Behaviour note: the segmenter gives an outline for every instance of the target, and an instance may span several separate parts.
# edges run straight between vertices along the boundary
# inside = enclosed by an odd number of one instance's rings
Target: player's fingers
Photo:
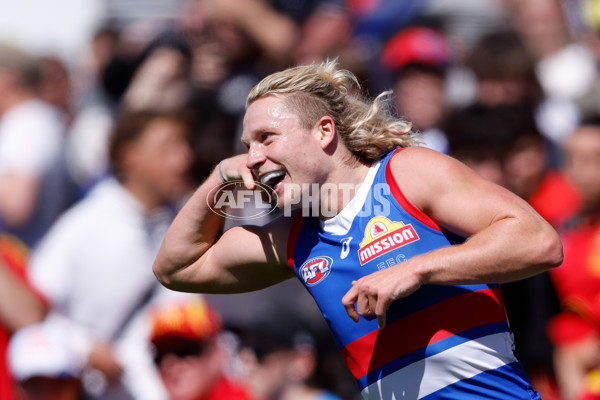
[[[256,187],[256,183],[255,182],[254,177],[250,170],[246,168],[242,168],[240,172],[240,174],[246,188],[250,190],[252,190]]]
[[[370,315],[377,315],[377,313],[378,295],[376,294],[368,294],[369,308],[368,310]]]
[[[250,190],[255,189],[256,185],[254,177],[251,170],[247,166],[247,155],[241,154],[224,160],[219,163],[217,168],[221,179],[225,182],[236,181],[241,180],[246,188]]]
[[[354,285],[342,298],[342,303],[344,306],[348,315],[354,322],[358,322],[359,316],[355,309],[355,305],[357,298],[357,291]]]
[[[386,298],[380,298],[375,307],[375,313],[377,317],[378,321],[378,325],[379,329],[383,329],[385,327],[386,323],[386,316],[387,310],[391,304],[393,300],[390,298],[384,299]]]
[[[378,329],[384,329],[386,325],[386,313],[384,312],[383,314],[379,315],[377,315],[378,325]]]
[[[369,298],[368,296],[364,294],[359,292],[358,297],[356,304],[356,308],[359,315],[365,317],[363,316],[368,316],[373,314],[373,310],[370,303]]]

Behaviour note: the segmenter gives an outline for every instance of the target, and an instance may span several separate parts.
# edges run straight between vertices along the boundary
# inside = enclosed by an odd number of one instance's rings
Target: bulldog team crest
[[[318,283],[324,279],[329,275],[333,261],[330,257],[324,256],[309,259],[300,267],[299,271],[304,281],[308,286],[312,286]]]
[[[364,239],[360,242],[358,253],[361,266],[374,259],[412,242],[419,240],[419,236],[411,224],[407,225],[401,222],[393,222],[385,217],[379,216],[371,219],[366,226]]]

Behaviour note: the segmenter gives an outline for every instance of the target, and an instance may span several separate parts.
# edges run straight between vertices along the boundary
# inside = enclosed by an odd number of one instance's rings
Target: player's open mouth
[[[269,172],[260,177],[260,181],[261,183],[274,189],[281,181],[285,178],[286,172],[285,170],[279,170],[275,171]]]

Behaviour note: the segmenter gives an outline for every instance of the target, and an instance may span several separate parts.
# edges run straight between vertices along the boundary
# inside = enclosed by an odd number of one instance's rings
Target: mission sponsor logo
[[[331,271],[331,267],[333,263],[332,258],[325,256],[320,256],[308,260],[301,266],[299,271],[305,283],[309,286],[315,285],[323,280],[328,276]]]
[[[358,253],[361,266],[378,257],[413,242],[419,240],[419,236],[411,224],[407,225],[401,222],[393,222],[385,217],[379,216],[371,219],[367,225],[363,241],[360,243]]]

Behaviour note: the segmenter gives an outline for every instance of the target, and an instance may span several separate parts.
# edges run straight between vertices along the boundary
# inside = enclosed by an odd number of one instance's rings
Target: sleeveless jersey
[[[294,222],[288,244],[289,262],[297,276],[314,298],[332,331],[336,343],[364,398],[369,399],[534,399],[539,398],[513,354],[513,342],[502,300],[499,285],[425,285],[409,296],[395,301],[387,311],[385,328],[379,331],[376,317],[360,317],[358,324],[349,318],[341,301],[353,281],[374,272],[400,264],[414,256],[446,246],[461,243],[464,239],[444,231],[432,220],[406,200],[391,173],[388,162],[397,150],[372,166],[364,182],[346,207],[335,217],[324,222],[314,217],[300,217]]]

